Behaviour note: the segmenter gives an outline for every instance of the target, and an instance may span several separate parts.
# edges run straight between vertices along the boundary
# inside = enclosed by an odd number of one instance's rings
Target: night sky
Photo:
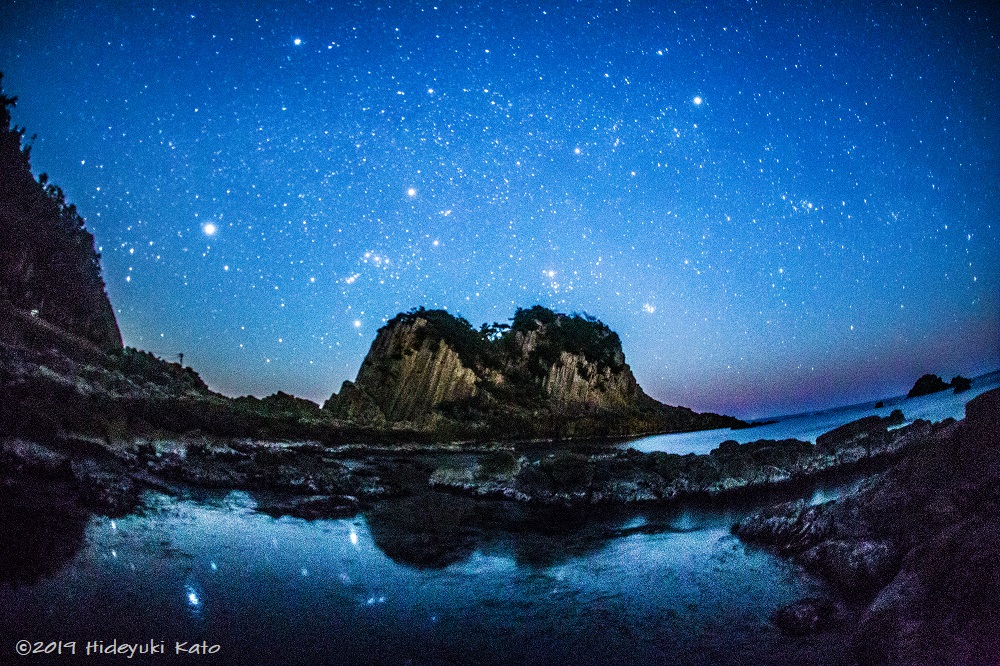
[[[105,280],[126,343],[193,366],[212,387],[230,395],[287,392],[321,401],[355,375],[379,326],[397,313],[418,306],[446,308],[474,323],[509,320],[516,308],[536,305],[597,316],[621,335],[627,359],[644,390],[664,402],[752,418],[904,393],[924,372],[973,375],[1000,367],[1000,50],[997,10],[967,1],[888,8],[887,3],[671,2],[382,2],[285,4],[150,2],[8,2],[0,23],[0,69],[6,94],[19,96],[14,121],[38,135],[32,154],[35,173],[47,172],[78,206],[102,250]]]

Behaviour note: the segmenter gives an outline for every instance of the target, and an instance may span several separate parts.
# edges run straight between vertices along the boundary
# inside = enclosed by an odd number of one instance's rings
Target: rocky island
[[[618,335],[594,317],[556,313],[539,305],[517,310],[510,325],[491,324],[475,330],[468,321],[444,311],[419,308],[397,315],[379,330],[354,382],[347,381],[323,406],[323,410],[343,420],[374,427],[390,426],[435,433],[442,437],[526,439],[602,437],[723,428],[744,425],[739,419],[664,405],[644,394],[626,363]]]
[[[912,398],[947,390],[950,388],[956,393],[971,389],[971,382],[968,378],[958,375],[953,378],[950,383],[945,383],[942,378],[937,375],[931,374],[925,374],[919,378],[907,394],[907,398]]]

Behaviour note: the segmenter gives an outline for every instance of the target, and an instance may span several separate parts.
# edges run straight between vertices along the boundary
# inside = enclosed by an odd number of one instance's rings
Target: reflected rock
[[[74,496],[73,488],[64,482],[7,479],[0,489],[0,560],[0,582],[19,584],[32,584],[54,575],[74,558],[83,545],[86,525],[90,514],[77,504],[66,498]]]
[[[474,509],[472,500],[438,493],[423,493],[380,503],[364,514],[376,546],[389,557],[399,563],[418,567],[439,568],[465,559],[474,551],[476,543],[470,523]]]

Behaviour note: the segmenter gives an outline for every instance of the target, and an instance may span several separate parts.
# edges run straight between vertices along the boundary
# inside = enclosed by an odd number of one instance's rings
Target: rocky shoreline
[[[760,440],[744,444],[726,440],[708,454],[641,453],[631,449],[581,453],[568,448],[533,459],[507,450],[437,467],[428,481],[433,488],[477,497],[492,498],[535,504],[585,505],[669,502],[685,498],[704,496],[713,497],[802,481],[819,475],[897,456],[920,440],[946,425],[919,420],[899,429],[888,429],[904,422],[903,414],[897,410],[888,418],[872,416],[841,426],[819,437],[816,445],[798,440]]]
[[[849,601],[861,604],[861,616],[853,630],[853,647],[859,664],[994,664],[1000,662],[1000,611],[995,603],[1000,594],[1000,390],[992,390],[968,402],[965,420],[933,426],[907,455],[883,473],[871,477],[858,492],[813,508],[800,502],[772,507],[749,516],[733,527],[733,533],[748,543],[761,545],[795,561],[829,582],[839,599],[808,600],[781,611],[775,619],[793,632],[821,631],[836,615],[822,610]]]

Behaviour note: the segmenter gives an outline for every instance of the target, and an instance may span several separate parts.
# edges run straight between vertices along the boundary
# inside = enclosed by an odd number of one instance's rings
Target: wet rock
[[[884,442],[887,437],[887,430],[889,425],[895,425],[902,423],[903,413],[896,409],[890,417],[868,416],[845,424],[817,437],[816,443],[818,448],[823,451],[830,452],[847,447],[862,445],[869,447],[876,446]]]
[[[258,505],[258,511],[274,517],[288,516],[310,520],[348,518],[357,514],[359,509],[357,499],[350,496],[326,495],[316,495],[314,496],[292,498],[281,500],[275,500]]]
[[[771,619],[774,624],[787,634],[798,636],[816,633],[839,625],[842,620],[843,612],[842,605],[830,599],[817,597],[811,597],[794,602],[779,609],[773,614]]]
[[[964,421],[932,424],[919,421],[893,432],[893,444],[906,443],[908,454],[864,485],[857,493],[819,507],[787,505],[755,513],[733,528],[736,534],[749,542],[761,543],[792,557],[825,578],[843,592],[869,603],[852,639],[859,664],[1000,664],[1000,605],[1000,469],[1000,392],[998,388],[968,402]],[[803,625],[810,625],[809,613],[802,609]],[[789,625],[796,625],[796,613],[789,612]]]
[[[127,474],[100,467],[90,461],[73,462],[73,474],[83,505],[99,513],[112,517],[124,516],[134,511],[141,501],[141,487]]]
[[[869,597],[889,582],[898,569],[899,561],[897,550],[889,541],[859,540],[855,541],[831,539],[822,542],[801,554],[799,560],[809,569],[822,575],[845,593],[854,596],[860,595]]]
[[[859,664],[905,664],[913,666],[948,664],[974,664],[991,665],[1000,663],[1000,606],[996,603],[1000,596],[1000,519],[994,518],[984,520],[975,519],[955,525],[910,553],[897,576],[880,593],[865,613],[853,637]]]
[[[750,514],[732,528],[732,532],[745,541],[765,546],[786,554],[799,554],[815,546],[828,537],[834,529],[829,513],[832,503],[810,507],[803,500],[793,502],[779,505]]]
[[[16,473],[37,475],[49,478],[70,478],[72,474],[69,458],[65,455],[35,442],[16,438],[0,441],[0,465],[6,474]]]

